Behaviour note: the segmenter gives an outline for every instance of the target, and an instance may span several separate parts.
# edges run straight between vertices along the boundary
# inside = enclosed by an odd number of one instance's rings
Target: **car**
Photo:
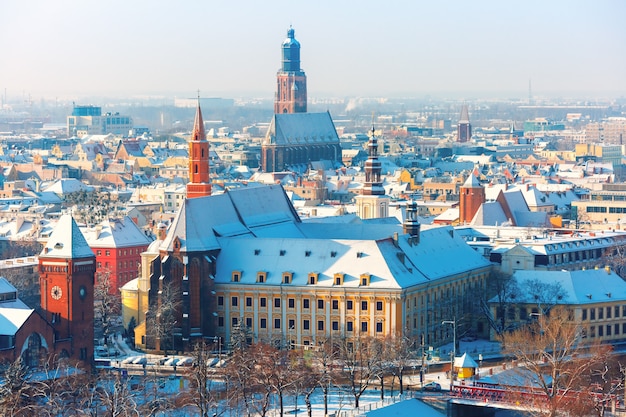
[[[176,366],[192,366],[194,362],[194,359],[190,357],[183,357],[177,361]]]
[[[138,357],[132,361],[132,364],[141,365],[146,365],[147,363],[147,359],[145,356],[141,356],[139,357]]]
[[[139,358],[139,356],[131,356],[122,360],[121,364],[130,364],[135,360]]]
[[[441,391],[441,385],[438,383],[433,381],[426,384],[422,387],[422,391],[429,391],[436,392]]]
[[[169,357],[163,364],[163,365],[168,366],[175,366],[179,358],[173,357]]]

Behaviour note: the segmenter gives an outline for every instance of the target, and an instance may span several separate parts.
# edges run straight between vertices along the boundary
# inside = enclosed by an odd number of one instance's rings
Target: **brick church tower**
[[[63,214],[39,257],[41,305],[45,319],[52,324],[55,334],[55,350],[60,356],[78,360],[86,366],[92,363],[94,351],[94,294],[95,256],[72,217]]]
[[[463,224],[471,222],[474,216],[481,206],[485,201],[485,193],[484,189],[473,172],[472,172],[464,184],[460,187],[459,218],[460,224]]]
[[[207,196],[211,195],[211,188],[209,158],[209,144],[207,140],[204,125],[202,114],[198,97],[198,104],[195,117],[194,125],[189,145],[189,181],[186,186],[187,190],[187,198],[194,198]]]
[[[472,136],[472,129],[471,124],[469,118],[468,108],[466,104],[464,104],[461,113],[457,129],[457,141],[462,143],[470,141]]]
[[[294,29],[290,27],[287,33],[287,37],[282,44],[282,64],[281,68],[277,73],[277,88],[275,102],[274,113],[307,113],[307,95],[306,76],[300,67],[300,44],[294,37],[295,33]]]

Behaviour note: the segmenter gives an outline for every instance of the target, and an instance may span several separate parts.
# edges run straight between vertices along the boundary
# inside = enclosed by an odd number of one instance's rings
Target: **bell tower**
[[[193,129],[189,145],[189,181],[186,186],[187,190],[187,198],[194,198],[207,196],[211,196],[211,185],[209,171],[209,144],[207,140],[204,125],[200,104],[200,99],[198,96],[198,102]]]
[[[382,169],[382,165],[378,157],[378,142],[375,133],[374,127],[372,127],[370,139],[368,143],[368,158],[365,163],[364,169],[365,173],[365,181],[363,185],[361,195],[355,197],[358,215],[362,219],[381,218],[388,217],[390,198],[385,195],[385,190],[383,186],[383,181],[381,177]]]
[[[277,73],[277,87],[275,101],[274,113],[306,113],[307,109],[307,93],[306,76],[300,67],[300,44],[295,38],[295,33],[294,29],[290,27],[287,33],[287,37],[282,44],[282,64],[281,68]]]
[[[91,364],[94,352],[94,292],[95,256],[72,217],[66,214],[60,218],[39,258],[41,306],[46,318],[54,327],[55,335],[55,349],[60,355],[81,361],[86,365]]]
[[[485,201],[485,190],[472,171],[464,184],[460,187],[459,206],[459,220],[460,224],[465,224],[471,222],[479,208]]]

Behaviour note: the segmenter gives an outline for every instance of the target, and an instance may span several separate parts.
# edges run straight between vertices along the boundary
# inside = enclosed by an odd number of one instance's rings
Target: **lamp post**
[[[450,376],[450,390],[452,390],[453,382],[454,361],[456,357],[456,319],[452,319],[454,320],[447,320],[441,321],[442,325],[447,324],[452,324],[453,328],[453,347],[451,355],[452,355],[451,359]]]

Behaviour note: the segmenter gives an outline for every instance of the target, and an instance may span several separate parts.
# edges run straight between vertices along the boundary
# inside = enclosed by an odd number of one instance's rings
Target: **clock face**
[[[62,297],[62,289],[58,286],[53,286],[51,290],[51,295],[53,299],[58,300]]]
[[[81,286],[79,290],[79,296],[82,300],[83,299],[86,297],[87,291],[86,293],[86,288],[83,286]]]

